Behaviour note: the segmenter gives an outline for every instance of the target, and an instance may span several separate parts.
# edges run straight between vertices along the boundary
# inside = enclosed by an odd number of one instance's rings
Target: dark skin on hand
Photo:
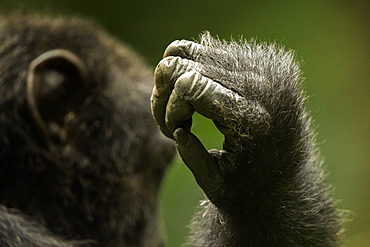
[[[314,216],[304,216],[308,207],[320,207],[324,205],[309,205],[302,203],[299,207],[299,193],[295,194],[294,189],[312,185],[320,191],[316,199],[318,203],[326,197],[325,186],[321,180],[318,166],[308,160],[315,157],[309,120],[303,106],[303,98],[300,88],[300,72],[291,54],[275,47],[270,47],[229,44],[214,39],[205,33],[200,44],[184,40],[172,42],[164,52],[164,57],[157,66],[155,72],[155,84],[151,99],[152,113],[163,134],[176,142],[178,152],[211,203],[204,207],[203,223],[199,223],[198,227],[207,229],[212,233],[207,241],[194,240],[193,245],[198,246],[275,246],[338,246],[337,235],[340,230],[340,222],[333,202],[327,201],[326,209]],[[192,117],[195,111],[213,121],[225,138],[222,150],[207,150],[196,136],[191,132]],[[280,216],[286,219],[292,230],[292,222],[301,222],[303,229],[301,235],[279,226]],[[222,223],[223,227],[234,229],[234,234],[223,233],[222,227],[218,228],[211,218],[207,228],[207,212],[216,211],[216,220]],[[310,174],[301,185],[291,189],[292,184],[302,171]],[[302,217],[308,219],[306,222],[292,215],[289,210],[302,211]],[[317,239],[306,240],[305,234],[320,235]],[[318,229],[304,228],[309,221]],[[224,235],[225,240],[215,241],[217,234]],[[268,57],[279,61],[260,62]],[[242,57],[249,52],[252,54],[250,58]],[[272,70],[268,66],[275,67],[278,72]],[[271,239],[266,239],[267,235],[275,236]],[[207,239],[201,233],[197,235]],[[322,228],[321,234],[316,230]],[[331,227],[326,227],[327,222]]]
[[[187,242],[188,246],[211,247],[284,247],[289,246],[312,247],[332,247],[340,245],[343,217],[326,183],[309,116],[304,107],[305,96],[301,88],[302,79],[301,72],[292,52],[276,45],[245,40],[226,42],[214,38],[208,33],[202,34],[198,43],[184,40],[171,42],[154,72],[154,90],[152,72],[135,53],[97,28],[95,24],[75,18],[51,18],[39,16],[11,16],[0,21],[0,246],[13,247],[33,246],[38,247],[48,246],[161,247],[164,243],[161,233],[158,209],[159,192],[165,172],[175,152],[175,144],[181,157],[206,195],[190,224],[191,234]],[[194,111],[209,118],[224,136],[222,150],[207,150],[191,130]]]

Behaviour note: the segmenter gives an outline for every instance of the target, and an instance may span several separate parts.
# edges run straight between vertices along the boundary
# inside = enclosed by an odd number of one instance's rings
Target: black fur
[[[16,208],[55,234],[69,240],[94,240],[100,246],[161,246],[162,240],[158,232],[157,201],[158,188],[164,171],[174,152],[173,144],[162,138],[151,116],[149,101],[152,85],[152,73],[129,49],[112,40],[90,23],[75,19],[69,20],[38,17],[15,17],[0,20],[0,124],[1,128],[0,143],[0,203],[9,208]],[[74,53],[85,63],[88,70],[86,97],[79,107],[65,115],[62,128],[65,133],[66,138],[53,137],[51,142],[46,142],[42,131],[32,117],[26,97],[26,77],[31,62],[42,53],[52,49],[65,49]],[[37,230],[37,224],[23,224],[25,218],[10,216],[5,209],[0,212],[0,246],[67,246],[43,230]],[[17,235],[18,242],[12,241],[11,232]],[[46,233],[45,238],[34,236],[30,233],[40,234]]]
[[[244,155],[238,158],[237,166],[225,176],[230,191],[239,197],[230,214],[216,208],[212,203],[205,201],[191,226],[193,233],[191,240],[192,246],[339,246],[342,229],[342,216],[330,194],[330,187],[324,183],[324,177],[321,160],[316,147],[310,119],[304,107],[305,98],[301,88],[301,73],[292,51],[286,51],[281,47],[264,43],[258,45],[255,41],[225,42],[210,37],[206,32],[201,38],[201,44],[208,48],[202,55],[194,58],[201,66],[199,72],[229,88],[248,99],[259,103],[270,114],[265,126],[248,130],[247,142],[239,141],[239,148]],[[234,108],[225,110],[233,113]],[[247,115],[250,109],[244,109]],[[234,128],[241,128],[236,123]]]
[[[15,17],[1,19],[0,28],[0,204],[6,205],[0,207],[0,246],[73,246],[77,245],[118,246],[161,246],[162,242],[158,228],[157,210],[158,188],[174,150],[172,144],[163,139],[152,119],[149,103],[152,81],[151,73],[130,50],[114,41],[89,23],[78,20],[54,19],[39,17]],[[208,48],[204,54],[193,59],[203,65],[198,69],[208,77],[263,106],[269,116],[264,126],[257,126],[245,132],[245,126],[237,126],[244,138],[234,140],[243,155],[238,157],[233,168],[225,177],[231,197],[239,199],[228,202],[230,211],[221,210],[209,201],[204,201],[191,226],[190,246],[339,246],[342,229],[340,215],[325,183],[320,161],[315,145],[310,120],[304,108],[304,96],[300,89],[301,73],[292,53],[276,46],[252,42],[228,43],[211,38],[206,33],[200,42]],[[64,134],[54,136],[50,142],[33,118],[27,102],[26,87],[27,73],[30,63],[42,53],[52,49],[65,49],[74,53],[86,64],[88,77],[86,96],[78,108],[65,114],[62,129]],[[249,109],[239,109],[248,114]],[[224,109],[232,113],[234,109]]]

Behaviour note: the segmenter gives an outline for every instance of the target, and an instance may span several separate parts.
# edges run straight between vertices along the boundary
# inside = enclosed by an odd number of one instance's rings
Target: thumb
[[[177,148],[180,155],[184,162],[193,174],[198,184],[203,190],[209,199],[212,200],[220,191],[223,182],[220,170],[213,157],[205,148],[198,138],[190,132],[182,128],[179,128],[174,131],[173,135],[175,140],[177,144]]]

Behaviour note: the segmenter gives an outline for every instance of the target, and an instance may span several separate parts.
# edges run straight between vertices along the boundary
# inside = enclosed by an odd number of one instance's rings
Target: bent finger
[[[177,56],[191,60],[197,61],[201,61],[202,59],[201,58],[209,56],[212,54],[214,55],[217,54],[221,57],[227,56],[227,52],[213,47],[196,43],[192,41],[184,40],[176,40],[171,43],[166,49],[163,56],[164,58],[170,56]]]
[[[260,106],[257,102],[247,99],[235,92],[206,77],[195,71],[191,71],[185,73],[179,77],[169,98],[166,110],[165,123],[170,132],[172,132],[179,127],[183,127],[183,123],[189,120],[194,110],[204,116],[211,119],[216,122],[219,129],[226,136],[236,134],[243,137],[250,135],[248,128],[252,125],[261,125],[268,114],[264,108]]]
[[[167,137],[172,138],[172,133],[167,128],[165,124],[165,112],[167,103],[174,86],[174,84],[178,77],[180,77],[184,72],[192,70],[198,65],[194,62],[189,60],[178,57],[168,57],[161,60],[156,69],[154,75],[155,83],[152,94],[151,99],[151,107],[153,116],[157,122],[161,130]]]
[[[171,43],[166,49],[163,56],[164,58],[170,56],[178,56],[192,60],[203,53],[205,52],[206,47],[194,42],[186,40],[176,40]]]

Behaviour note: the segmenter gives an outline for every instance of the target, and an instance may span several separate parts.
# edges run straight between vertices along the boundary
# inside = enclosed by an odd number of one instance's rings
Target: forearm
[[[210,201],[202,204],[200,212],[194,220],[192,242],[194,246],[337,246],[341,230],[340,217],[325,184],[317,155],[309,119],[304,108],[304,96],[300,87],[300,71],[292,53],[273,45],[246,43],[238,44],[234,42],[230,44],[214,39],[205,33],[200,44],[187,41],[175,41],[167,49],[163,59],[158,65],[155,72],[155,85],[152,96],[152,107],[153,115],[164,134],[176,141],[177,148],[184,162],[192,172],[197,182]],[[195,111],[212,120],[225,138],[222,150],[207,150],[191,131],[192,116]]]
[[[272,187],[268,185],[255,192],[253,196],[243,203],[239,202],[239,206],[233,207],[233,211],[226,212],[225,210],[221,210],[208,200],[202,203],[199,210],[195,216],[191,225],[192,233],[190,240],[193,246],[277,246],[286,247],[286,246],[329,247],[340,246],[339,235],[341,232],[341,223],[336,205],[328,194],[327,187],[323,186],[322,182],[315,179],[310,181],[305,178],[306,182],[300,186],[302,179],[298,176],[288,185],[280,186],[270,191],[264,191]],[[242,194],[239,200],[243,200]]]
[[[333,246],[340,246],[340,236],[342,229],[341,216],[330,193],[329,188],[324,182],[325,177],[320,165],[321,161],[317,154],[307,119],[303,118],[295,122],[301,131],[300,133],[294,132],[281,141],[273,141],[273,137],[268,135],[262,138],[255,138],[247,143],[243,143],[244,153],[233,154],[222,151],[213,154],[217,164],[229,168],[223,175],[224,186],[223,195],[219,193],[218,201],[203,204],[193,223],[194,230],[193,241],[195,246],[208,246],[204,244],[210,242],[210,246]],[[220,157],[223,153],[233,158]],[[276,135],[273,127],[270,133]]]

